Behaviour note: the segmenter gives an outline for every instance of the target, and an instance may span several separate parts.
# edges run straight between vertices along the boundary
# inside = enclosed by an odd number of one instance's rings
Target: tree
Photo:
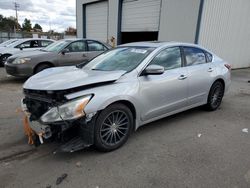
[[[34,31],[42,31],[42,27],[38,24],[36,23],[33,28]]]
[[[17,28],[16,28],[17,26],[16,19],[13,17],[3,17],[1,14],[0,16],[0,30],[8,31],[9,32],[13,32],[15,28],[16,30]],[[18,23],[18,28],[21,28],[21,27]]]
[[[32,28],[32,25],[30,20],[26,18],[25,17],[24,22],[22,25],[22,29],[23,31],[27,31],[30,32]]]

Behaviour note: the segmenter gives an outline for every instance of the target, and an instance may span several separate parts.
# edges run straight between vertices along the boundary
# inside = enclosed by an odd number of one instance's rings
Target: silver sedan
[[[60,151],[75,151],[91,145],[102,151],[110,151],[118,148],[126,142],[131,132],[136,130],[141,126],[150,122],[199,106],[204,105],[207,110],[215,110],[220,106],[222,99],[230,84],[230,65],[208,50],[194,44],[159,42],[139,42],[122,45],[114,49],[107,51],[90,61],[87,65],[55,68],[45,70],[31,77],[24,85],[23,109],[27,112],[31,127],[38,136],[41,143],[45,140],[54,137],[62,141],[68,138],[67,143],[61,146]]]

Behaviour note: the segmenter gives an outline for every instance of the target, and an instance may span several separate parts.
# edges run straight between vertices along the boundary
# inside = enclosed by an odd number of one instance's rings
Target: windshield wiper
[[[45,49],[40,49],[40,51],[47,52],[49,51],[43,50]]]
[[[88,62],[88,61],[82,63],[75,65],[77,66],[75,67],[80,69],[85,66]]]

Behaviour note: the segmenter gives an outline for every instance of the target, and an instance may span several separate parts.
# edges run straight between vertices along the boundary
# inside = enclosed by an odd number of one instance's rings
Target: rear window
[[[212,62],[213,58],[213,55],[210,53],[205,51],[205,55],[206,55],[207,62]]]
[[[206,57],[203,51],[204,50],[202,50],[198,48],[192,47],[184,47],[184,52],[186,59],[187,66],[190,66],[202,64],[206,63]]]
[[[52,42],[53,41],[43,40],[41,42],[41,46],[44,47],[45,47],[51,44]]]

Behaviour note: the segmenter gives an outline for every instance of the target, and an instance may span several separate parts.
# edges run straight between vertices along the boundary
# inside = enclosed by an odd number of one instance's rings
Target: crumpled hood
[[[64,67],[50,68],[43,71],[31,77],[24,83],[23,87],[24,89],[41,90],[64,90],[74,88],[81,86],[85,86],[93,84],[107,82],[111,81],[115,81],[121,77],[125,72],[126,71],[100,71],[81,69],[75,67],[75,66],[72,66],[68,67]]]

